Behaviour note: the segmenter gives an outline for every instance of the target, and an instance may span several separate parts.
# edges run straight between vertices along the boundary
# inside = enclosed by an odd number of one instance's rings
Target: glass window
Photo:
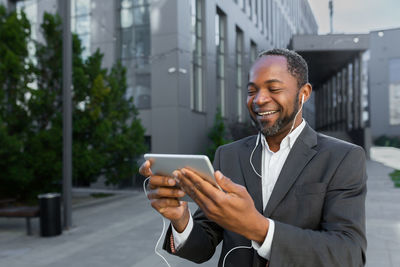
[[[219,105],[222,117],[225,117],[226,113],[225,100],[225,61],[226,53],[225,55],[226,35],[225,36],[226,28],[226,18],[225,14],[221,11],[217,9],[216,19],[216,23],[215,27],[216,35],[217,59],[217,93],[219,101]]]
[[[74,7],[71,11],[73,10],[75,12],[74,15],[74,16],[78,16],[82,15],[86,16],[86,15],[90,14],[90,0],[74,0]]]
[[[204,111],[203,94],[203,83],[202,85],[203,78],[202,63],[203,43],[202,22],[203,24],[202,15],[202,0],[191,0],[191,27],[192,55],[191,80],[191,109],[198,111]]]
[[[75,22],[76,23],[75,28],[76,26],[75,33],[77,33],[79,35],[88,33],[90,30],[90,17],[88,16],[83,16],[81,17],[76,17]]]
[[[251,21],[253,17],[253,6],[252,4],[253,0],[248,0],[246,1],[247,3],[246,10],[249,17]]]
[[[150,86],[151,82],[151,78],[150,74],[136,74],[136,80],[134,94],[133,94],[135,106],[139,109],[143,109],[150,108],[151,106],[151,91]]]
[[[254,21],[256,26],[258,26],[258,15],[259,11],[258,0],[254,0],[254,10],[253,21]]]
[[[127,28],[132,27],[133,23],[133,15],[131,11],[131,9],[121,9],[121,27],[123,28]]]
[[[368,77],[368,68],[370,57],[370,51],[368,50],[364,52],[363,53],[361,59],[362,60],[361,77],[361,97],[362,119],[362,127],[365,128],[365,126],[369,126],[370,123],[369,118],[369,98]],[[400,74],[400,63],[399,66],[399,70],[398,74]]]
[[[349,64],[347,74],[348,74],[347,81],[348,81],[347,88],[347,97],[348,101],[347,112],[347,119],[348,117],[347,123],[347,127],[348,129],[352,129],[353,127],[353,112],[352,108],[353,98],[353,93],[354,89],[353,84],[353,64]]]
[[[264,1],[260,1],[261,9],[260,15],[260,19],[261,29],[262,33],[264,33],[265,27],[265,18],[266,14],[265,3]]]
[[[236,78],[237,100],[237,110],[238,122],[243,122],[243,95],[242,91],[243,83],[243,33],[240,28],[236,28],[236,51],[235,55],[236,59]]]
[[[257,57],[257,45],[252,41],[251,40],[250,47],[250,62],[252,65],[255,61]]]
[[[36,47],[34,41],[37,41],[37,31],[38,25],[37,21],[38,17],[38,5],[37,0],[26,0],[22,1],[17,1],[16,4],[16,10],[19,15],[22,10],[25,12],[26,16],[29,21],[31,25],[31,31],[30,36],[32,40],[28,41],[28,51],[30,60],[35,64],[37,63],[37,60],[35,56],[36,52]]]
[[[139,6],[141,7],[136,7],[133,9],[133,13],[134,21],[136,25],[147,24],[148,24],[149,20],[149,13],[148,6]]]
[[[239,0],[239,5],[242,10],[245,11],[246,1],[247,0]]]
[[[151,48],[149,2],[146,0],[121,0],[120,20],[121,32],[121,57],[123,65],[127,68],[127,84],[129,89],[127,93],[127,97],[133,96],[135,105],[139,109],[147,109],[151,107],[151,87],[150,62]]]
[[[83,48],[82,56],[85,60],[90,55],[91,47],[91,41],[90,37],[91,27],[90,3],[90,0],[73,0],[71,3],[71,30],[76,33],[81,41],[81,44]]]

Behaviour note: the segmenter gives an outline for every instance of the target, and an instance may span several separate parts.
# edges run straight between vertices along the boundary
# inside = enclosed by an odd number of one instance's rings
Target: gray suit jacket
[[[366,239],[365,234],[365,212],[366,178],[365,153],[362,148],[330,137],[318,134],[307,125],[306,126],[290,151],[265,210],[262,210],[261,180],[254,172],[249,162],[250,155],[255,145],[256,136],[252,136],[218,148],[213,166],[236,183],[245,186],[252,197],[257,209],[267,217],[274,220],[275,226],[269,265],[270,267],[295,266],[319,267],[324,266],[363,266],[365,262]],[[251,242],[242,236],[224,229],[204,216],[200,209],[194,213],[194,227],[187,241],[175,254],[198,263],[206,261],[214,254],[216,246],[223,240],[223,245],[219,263],[220,267],[225,254],[232,248],[238,246],[251,246]],[[225,266],[265,266],[266,262],[252,249],[238,249],[228,255]],[[253,155],[253,163],[257,171],[261,173],[261,145],[259,145]],[[170,252],[169,237],[165,238],[164,249]],[[171,236],[171,228],[167,233],[167,237]]]

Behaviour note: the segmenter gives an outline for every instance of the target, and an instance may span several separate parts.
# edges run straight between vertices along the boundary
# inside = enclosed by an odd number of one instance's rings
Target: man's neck
[[[276,152],[280,150],[280,145],[282,141],[289,133],[293,122],[292,122],[290,123],[289,123],[279,132],[275,135],[271,136],[265,136],[267,142],[270,150],[274,152]],[[294,130],[300,125],[303,119],[304,118],[300,117],[296,120],[296,122],[293,129]]]

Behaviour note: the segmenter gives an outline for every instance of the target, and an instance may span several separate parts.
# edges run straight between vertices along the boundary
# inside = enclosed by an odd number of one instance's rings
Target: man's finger
[[[157,210],[162,209],[160,208],[174,207],[178,207],[182,205],[182,204],[178,199],[174,198],[160,198],[162,199],[152,200],[151,202],[152,206]]]
[[[184,196],[185,194],[186,193],[178,188],[164,187],[159,187],[155,189],[150,191],[147,196],[148,196],[149,199],[171,198],[180,198]]]
[[[152,175],[154,176],[151,176],[149,183],[150,188],[163,187],[171,187],[176,186],[176,182],[174,178],[166,176]]]
[[[151,168],[151,164],[149,160],[147,160],[140,166],[139,171],[139,173],[144,176],[147,177],[152,175],[151,169],[149,168]]]
[[[193,171],[186,168],[184,168],[178,173],[180,174],[178,178],[180,181],[179,183],[183,190],[197,203],[196,199],[198,199],[205,205],[211,205],[213,202],[215,205],[215,201],[221,191],[198,175],[198,174]]]
[[[229,193],[233,193],[240,194],[241,190],[242,190],[242,186],[234,183],[227,177],[223,175],[220,171],[216,171],[214,175],[218,184],[225,192]]]

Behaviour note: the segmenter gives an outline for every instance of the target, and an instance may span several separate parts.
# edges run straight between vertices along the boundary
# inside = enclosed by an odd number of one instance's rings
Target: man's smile
[[[258,116],[262,116],[275,114],[276,113],[280,111],[278,110],[272,110],[270,111],[259,112],[255,112]]]

